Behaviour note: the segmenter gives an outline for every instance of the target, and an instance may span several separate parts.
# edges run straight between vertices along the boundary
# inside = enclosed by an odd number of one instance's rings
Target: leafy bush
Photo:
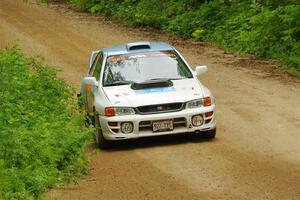
[[[281,60],[285,65],[284,69],[289,72],[296,75],[300,70],[300,23],[300,1],[296,0],[234,0],[167,0],[163,1],[157,0],[68,0],[75,4],[81,5],[90,12],[99,13],[109,17],[113,17],[134,25],[151,26],[159,29],[173,36],[179,36],[183,38],[192,38],[196,40],[207,41],[211,41],[222,47],[228,48],[243,53],[247,53],[268,58],[273,58]]]
[[[9,50],[0,50],[0,128],[0,199],[33,199],[40,198],[40,194],[46,191],[53,186],[74,180],[76,176],[86,173],[87,159],[84,152],[90,140],[90,131],[83,126],[83,116],[77,111],[76,102],[73,96],[73,90],[63,80],[56,77],[56,71],[52,68],[42,66],[37,60],[26,58],[16,47]]]

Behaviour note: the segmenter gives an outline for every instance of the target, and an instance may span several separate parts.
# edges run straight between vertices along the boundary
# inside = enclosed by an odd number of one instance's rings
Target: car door
[[[85,91],[84,90],[85,102],[85,107],[87,112],[91,114],[92,113],[94,112],[94,103],[95,93],[97,92],[98,88],[99,81],[100,77],[101,68],[103,63],[103,56],[102,52],[99,52],[95,57],[95,58],[91,66],[88,71],[87,77],[85,77],[82,84]]]

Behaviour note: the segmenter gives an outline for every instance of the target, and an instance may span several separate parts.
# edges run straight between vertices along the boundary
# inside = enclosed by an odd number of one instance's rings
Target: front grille
[[[137,110],[139,114],[152,114],[157,113],[174,112],[179,111],[183,109],[183,103],[171,103],[167,104],[163,104],[151,105],[137,107]]]
[[[179,128],[185,127],[187,126],[186,119],[183,117],[179,118],[174,118],[173,121],[173,125],[174,129]],[[139,131],[152,131],[152,121],[141,121],[139,124]]]

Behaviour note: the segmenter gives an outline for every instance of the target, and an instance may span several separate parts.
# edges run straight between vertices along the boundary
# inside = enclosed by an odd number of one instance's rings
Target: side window
[[[96,79],[98,81],[100,77],[101,68],[103,63],[103,57],[102,53],[99,53],[98,59],[96,60],[95,61],[95,68],[93,72],[93,75]]]
[[[93,63],[90,69],[89,70],[89,74],[88,72],[89,76],[92,76],[95,69],[96,64],[100,54],[99,52],[94,59]]]

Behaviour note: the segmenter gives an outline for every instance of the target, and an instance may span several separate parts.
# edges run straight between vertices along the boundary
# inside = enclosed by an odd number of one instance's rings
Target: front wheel
[[[96,114],[94,116],[94,125],[96,130],[95,135],[95,139],[97,146],[101,149],[109,149],[111,146],[111,141],[108,140],[104,138],[102,130],[100,125],[99,116],[100,115]]]

